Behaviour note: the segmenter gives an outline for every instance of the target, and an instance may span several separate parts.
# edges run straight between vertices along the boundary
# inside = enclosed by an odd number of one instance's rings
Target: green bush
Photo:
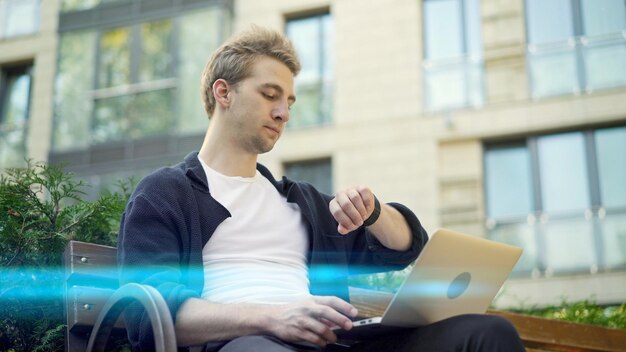
[[[534,308],[517,310],[517,312],[552,319],[563,320],[578,323],[590,324],[614,328],[626,329],[626,302],[617,306],[601,306],[591,300],[583,300],[585,301],[571,302],[563,301],[561,305],[543,308]]]
[[[120,218],[131,191],[131,182],[119,183],[119,192],[107,192],[94,202],[83,201],[85,182],[74,179],[72,174],[65,172],[63,168],[28,161],[26,169],[8,169],[0,178],[0,347],[10,351],[57,351],[63,349],[65,330],[63,310],[63,272],[62,261],[64,247],[69,240],[78,240],[115,246]]]

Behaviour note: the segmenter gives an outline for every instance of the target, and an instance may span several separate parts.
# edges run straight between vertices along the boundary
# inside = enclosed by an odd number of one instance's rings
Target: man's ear
[[[230,94],[231,88],[227,81],[223,79],[219,79],[214,82],[212,89],[213,94],[217,105],[218,104],[223,108],[228,108],[230,105]]]

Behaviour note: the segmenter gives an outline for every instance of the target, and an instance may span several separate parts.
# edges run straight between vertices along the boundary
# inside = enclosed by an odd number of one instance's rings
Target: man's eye
[[[270,94],[263,93],[263,94],[266,98],[270,100],[274,100],[275,98],[275,96]]]

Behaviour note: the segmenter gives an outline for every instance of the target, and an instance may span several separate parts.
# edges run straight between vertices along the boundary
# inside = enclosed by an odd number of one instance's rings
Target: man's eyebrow
[[[260,87],[265,88],[269,88],[274,89],[280,93],[280,94],[284,94],[284,91],[281,86],[278,85],[273,83],[265,83]],[[289,95],[288,99],[292,104],[295,103],[296,99],[297,98],[293,95]]]

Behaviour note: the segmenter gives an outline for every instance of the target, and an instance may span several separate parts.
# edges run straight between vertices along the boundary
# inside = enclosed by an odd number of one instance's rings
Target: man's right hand
[[[313,296],[305,300],[289,304],[273,307],[273,312],[269,314],[267,324],[268,332],[284,341],[291,342],[309,342],[319,346],[324,347],[329,343],[336,343],[337,337],[331,329],[337,326],[349,331],[352,327],[352,321],[347,317],[356,317],[357,313],[357,309],[345,301],[339,298],[330,296]]]

